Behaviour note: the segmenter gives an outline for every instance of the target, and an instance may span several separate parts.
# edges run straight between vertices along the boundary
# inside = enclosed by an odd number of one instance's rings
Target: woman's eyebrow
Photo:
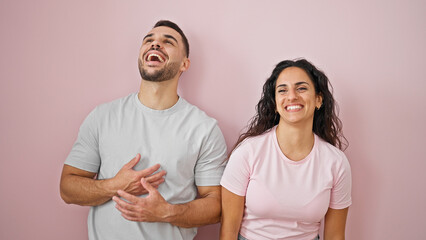
[[[297,86],[305,84],[309,85],[309,83],[307,82],[301,81],[303,82],[298,82],[294,84]],[[277,88],[281,87],[285,87],[288,85],[286,84],[281,84],[276,87]]]
[[[308,82],[301,81],[303,82],[298,82],[294,85],[298,86],[304,84],[310,85],[309,84]]]

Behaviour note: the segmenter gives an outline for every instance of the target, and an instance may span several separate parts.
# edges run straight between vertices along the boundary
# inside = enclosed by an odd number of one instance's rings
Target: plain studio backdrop
[[[340,114],[350,146],[345,152],[351,162],[353,177],[353,204],[350,208],[347,225],[347,240],[385,240],[425,239],[426,233],[424,217],[426,213],[425,135],[426,99],[426,2],[417,0],[339,1],[290,0],[250,1],[199,1],[195,0],[173,1],[105,0],[101,1],[15,0],[0,0],[0,7],[0,202],[0,239],[55,239],[70,240],[87,238],[87,213],[89,208],[65,204],[59,196],[59,180],[63,163],[71,148],[83,120],[95,106],[138,91],[140,80],[137,64],[139,49],[143,37],[159,19],[169,19],[179,24],[189,39],[191,68],[181,76],[179,94],[218,120],[229,147],[236,141],[238,135],[253,115],[255,106],[260,97],[262,85],[276,64],[281,60],[305,57],[326,73],[334,87],[334,95],[340,106]],[[218,239],[219,224],[199,228],[198,240]]]

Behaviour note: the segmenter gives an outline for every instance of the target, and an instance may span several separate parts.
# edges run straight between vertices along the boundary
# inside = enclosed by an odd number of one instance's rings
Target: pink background
[[[353,176],[353,204],[350,209],[347,227],[347,240],[369,239],[424,239],[426,235],[425,221],[426,211],[425,137],[426,99],[426,2],[417,0],[405,1],[386,0],[370,1],[199,1],[195,0],[175,1],[115,1],[1,0],[0,5],[0,195],[0,239],[87,239],[86,219],[88,208],[65,204],[59,197],[59,180],[63,162],[70,150],[83,118],[98,104],[118,98],[138,90],[140,78],[137,67],[137,58],[141,39],[159,19],[169,19],[177,22],[188,36],[191,46],[191,68],[182,77],[179,91],[182,96],[217,119],[229,146],[235,142],[239,132],[254,113],[254,107],[260,97],[261,87],[277,62],[303,56],[325,71],[334,86],[336,98],[340,105],[345,134],[351,143],[346,153],[352,166]],[[218,225],[201,228],[197,239],[218,239]]]

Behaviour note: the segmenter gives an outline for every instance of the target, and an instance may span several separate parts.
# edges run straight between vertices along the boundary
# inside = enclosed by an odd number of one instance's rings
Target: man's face
[[[144,37],[138,61],[139,69],[142,79],[149,81],[161,82],[164,81],[169,80],[179,75],[189,67],[189,59],[186,57],[185,50],[180,34],[173,29],[165,26],[161,26],[153,29]]]

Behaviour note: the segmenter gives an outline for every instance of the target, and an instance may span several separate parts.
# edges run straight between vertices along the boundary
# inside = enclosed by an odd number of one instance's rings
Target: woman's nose
[[[289,100],[294,100],[298,98],[298,94],[295,89],[289,89],[288,92],[288,96],[287,96]]]

